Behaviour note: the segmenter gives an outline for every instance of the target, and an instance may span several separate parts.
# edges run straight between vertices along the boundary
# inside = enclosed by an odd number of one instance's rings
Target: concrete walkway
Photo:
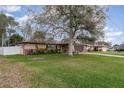
[[[86,52],[84,53],[83,52],[79,54],[86,54],[94,55],[105,56],[116,57],[120,58],[124,58],[124,56],[118,55],[105,54],[95,53]]]

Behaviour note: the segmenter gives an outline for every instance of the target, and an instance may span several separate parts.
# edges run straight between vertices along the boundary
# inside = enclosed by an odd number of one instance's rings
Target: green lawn
[[[112,51],[108,51],[106,52],[91,52],[94,53],[98,53],[105,54],[118,55],[124,56],[124,52]]]
[[[29,82],[30,84],[31,85],[26,87],[68,87],[70,88],[75,87],[81,88],[94,87],[98,88],[99,87],[124,87],[124,58],[105,57],[101,56],[89,55],[84,54],[80,55],[76,55],[72,57],[66,56],[68,55],[58,54],[44,54],[40,55],[24,56],[19,55],[13,56],[8,56],[2,57],[3,59],[7,61],[11,64],[19,63],[23,64],[24,67],[29,70],[33,72],[32,73],[29,78],[24,78],[27,79]]]

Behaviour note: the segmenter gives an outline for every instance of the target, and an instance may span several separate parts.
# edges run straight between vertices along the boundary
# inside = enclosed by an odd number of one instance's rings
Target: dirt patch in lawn
[[[46,60],[43,58],[32,58],[33,61],[40,62],[44,62]]]
[[[5,62],[6,61],[0,60],[0,64],[4,64]]]
[[[28,77],[29,79],[32,74],[32,71],[31,71],[26,68],[25,67],[23,64],[17,63],[13,63],[5,62],[1,60],[0,61],[0,87],[5,88],[20,88],[24,87],[22,88],[26,87],[30,87],[30,85],[28,81]]]

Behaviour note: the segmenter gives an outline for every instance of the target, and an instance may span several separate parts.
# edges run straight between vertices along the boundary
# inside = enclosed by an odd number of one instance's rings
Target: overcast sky
[[[108,18],[107,19],[107,24],[105,28],[105,41],[112,42],[114,44],[119,44],[123,42],[124,42],[124,6],[119,6],[115,5],[117,6],[109,6],[109,11],[107,13]],[[16,20],[21,23],[25,22],[29,17],[26,12],[27,12],[28,7],[29,8],[31,8],[35,11],[39,11],[41,8],[41,6],[31,6],[27,5],[29,6],[0,6],[0,11],[4,11],[5,12],[7,16],[11,16],[15,17]]]

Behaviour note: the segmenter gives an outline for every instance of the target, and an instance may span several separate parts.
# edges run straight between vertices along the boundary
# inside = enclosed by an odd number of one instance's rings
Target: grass
[[[32,86],[26,86],[29,87],[57,87],[81,88],[89,88],[110,87],[124,87],[124,58],[118,58],[101,56],[89,55],[84,54],[80,55],[76,55],[72,57],[66,56],[68,55],[58,54],[44,54],[40,55],[22,56],[21,55],[9,56],[1,57],[7,60],[12,64],[19,63],[23,64],[24,66],[33,72],[32,76],[29,78],[30,84]],[[39,60],[40,58],[41,60],[41,61]]]
[[[108,51],[106,52],[92,52],[94,53],[107,54],[115,55],[119,55],[124,56],[124,52],[112,51]]]

